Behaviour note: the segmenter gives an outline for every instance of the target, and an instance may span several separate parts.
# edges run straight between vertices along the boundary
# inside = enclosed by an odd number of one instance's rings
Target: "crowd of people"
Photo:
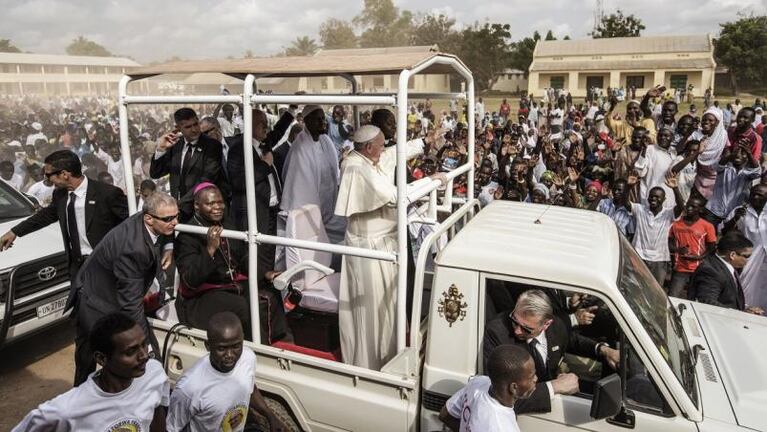
[[[257,275],[248,275],[246,244],[221,236],[223,229],[246,230],[248,222],[242,108],[234,105],[142,108],[130,111],[131,170],[126,174],[119,147],[119,126],[115,102],[105,98],[32,99],[0,97],[0,178],[37,201],[41,210],[0,237],[0,250],[9,248],[17,238],[58,220],[70,260],[71,293],[68,304],[76,309],[76,386],[69,397],[93,397],[80,389],[85,382],[107,393],[118,393],[145,372],[158,398],[141,421],[151,422],[157,407],[168,406],[167,395],[143,349],[130,348],[129,342],[159,352],[145,317],[153,311],[148,290],[169,269],[176,268],[179,279],[174,305],[181,323],[206,330],[242,352],[242,338],[251,339],[249,295],[259,296],[262,342],[294,341],[286,316],[286,297],[271,285],[280,272],[280,254],[272,244],[258,246]],[[767,137],[762,101],[744,107],[738,99],[722,108],[710,96],[701,115],[693,107],[682,113],[673,93],[658,85],[620,109],[621,92],[593,93],[582,103],[576,103],[568,92],[548,89],[540,101],[531,95],[521,97],[515,114],[507,98],[493,112],[480,96],[475,103],[475,152],[469,155],[466,99],[451,100],[443,111],[427,99],[410,105],[407,118],[408,188],[433,179],[448,185],[445,174],[469,162],[475,166],[473,195],[485,206],[498,199],[569,207],[606,214],[633,245],[658,283],[671,295],[757,314],[764,314],[767,237],[764,209],[767,193],[762,144]],[[281,236],[292,213],[314,205],[328,242],[397,253],[396,117],[390,109],[361,109],[357,128],[347,107],[290,106],[255,108],[252,121],[257,232]],[[396,264],[345,256],[332,266],[341,273],[338,308],[341,360],[359,366],[378,370],[395,355]],[[504,405],[533,395],[529,371],[539,359],[501,348],[485,355],[491,382],[504,383],[506,392],[492,396]],[[192,368],[184,393],[184,413],[171,410],[183,404],[171,401],[167,425],[207,424],[190,412],[199,393],[213,390],[193,379],[209,379],[208,366],[220,371],[239,367],[240,354],[216,360],[212,350],[209,365]],[[25,425],[42,424],[61,413],[54,400],[28,416]],[[468,400],[486,393],[490,381],[474,381],[456,398]],[[244,408],[250,404],[268,416],[251,382],[243,388]],[[173,234],[177,222],[205,227],[207,235]],[[441,417],[450,425],[462,407],[454,397]],[[451,182],[454,196],[468,196],[465,174]],[[141,354],[130,366],[111,356],[122,349]],[[141,212],[128,218],[126,194],[136,194]],[[591,344],[588,349],[598,356],[615,357],[608,347]],[[259,293],[248,293],[247,278],[258,278]],[[418,234],[410,230],[408,252],[417,246]],[[251,374],[256,359],[247,358],[242,373]],[[230,422],[246,415],[245,409],[227,414]],[[132,176],[137,190],[126,190],[126,176]]]

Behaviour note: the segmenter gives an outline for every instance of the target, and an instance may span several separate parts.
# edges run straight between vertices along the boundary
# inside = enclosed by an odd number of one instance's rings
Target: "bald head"
[[[243,340],[243,329],[239,317],[232,312],[226,311],[215,314],[211,317],[208,323],[207,333],[207,337],[210,342],[219,341],[225,341],[235,339]]]

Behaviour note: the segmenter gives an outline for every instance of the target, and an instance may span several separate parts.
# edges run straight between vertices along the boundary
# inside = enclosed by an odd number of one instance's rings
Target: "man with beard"
[[[339,160],[335,145],[328,135],[328,123],[322,107],[315,105],[307,105],[302,112],[304,130],[297,136],[288,153],[284,167],[284,186],[280,208],[285,212],[298,209],[308,204],[314,204],[320,208],[326,232],[331,243],[340,243],[344,237],[346,225],[345,219],[334,214],[338,194],[339,178]]]
[[[140,325],[129,317],[120,313],[113,313],[105,316],[95,323],[89,336],[95,362],[101,366],[100,370],[89,375],[86,382],[49,401],[45,402],[32,411],[14,428],[12,432],[75,431],[104,430],[136,430],[141,431],[164,430],[166,408],[169,402],[170,385],[161,363],[149,357],[146,335]]]
[[[220,312],[229,311],[239,317],[250,341],[250,308],[248,300],[247,269],[248,256],[246,244],[241,241],[221,237],[223,229],[234,229],[233,225],[224,219],[226,205],[219,189],[211,183],[202,183],[194,188],[194,214],[188,224],[208,228],[207,237],[182,232],[176,237],[175,254],[180,279],[179,286],[179,296],[175,302],[180,322],[205,330],[211,317]],[[288,331],[281,299],[273,288],[264,286],[259,292],[261,341],[269,343],[284,337]]]
[[[553,307],[549,296],[541,290],[534,289],[525,291],[519,296],[513,310],[504,312],[487,323],[483,340],[483,356],[487,371],[490,367],[493,350],[499,346],[512,344],[523,348],[529,352],[534,361],[538,382],[529,399],[518,401],[515,408],[518,414],[533,412],[549,412],[551,408],[551,399],[554,394],[576,394],[579,390],[578,376],[572,373],[558,374],[560,364],[567,353],[589,358],[605,360],[614,370],[620,360],[619,352],[611,348],[605,343],[600,343],[571,331],[563,320],[554,314]]]
[[[240,319],[232,312],[221,312],[212,316],[206,326],[208,330],[205,345],[210,353],[199,360],[181,376],[171,396],[167,419],[167,431],[172,432],[190,431],[197,432],[220,430],[239,432],[244,430],[250,408],[267,418],[270,431],[283,431],[288,429],[268,407],[255,382],[257,360],[253,351],[243,347],[244,334]]]
[[[493,350],[488,361],[487,376],[477,376],[448,400],[439,415],[441,421],[454,431],[519,432],[514,406],[517,401],[528,398],[536,388],[537,378],[534,360],[525,349],[514,345],[502,345]]]
[[[0,250],[6,250],[12,246],[17,236],[22,237],[58,221],[61,229],[65,250],[69,259],[69,272],[72,289],[78,271],[93,250],[109,231],[128,217],[127,197],[119,188],[85,177],[82,173],[82,166],[76,154],[68,150],[61,150],[50,154],[44,159],[43,176],[55,187],[50,204],[14,227],[0,238]],[[68,305],[73,305],[75,292],[70,290]]]

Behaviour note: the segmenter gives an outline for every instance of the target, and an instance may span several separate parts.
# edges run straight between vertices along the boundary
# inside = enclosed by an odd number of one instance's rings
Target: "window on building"
[[[596,88],[603,89],[604,87],[604,77],[602,76],[587,76],[586,81],[586,85],[587,89]]]
[[[414,90],[415,88],[415,76],[413,76],[409,78],[408,83],[408,89],[410,90]]]
[[[68,74],[82,74],[86,73],[86,67],[84,66],[75,65],[71,65],[67,67],[67,70]]]
[[[328,88],[328,78],[326,77],[324,77],[320,79],[320,86],[322,90],[327,90]]]
[[[630,88],[633,87],[638,89],[645,88],[644,85],[644,79],[645,77],[641,75],[637,75],[639,76],[627,76],[626,79],[626,87]]]
[[[683,74],[676,75],[670,75],[670,87],[673,89],[678,89],[687,88],[688,75]]]
[[[41,73],[41,66],[39,65],[23,64],[20,67],[21,73],[37,73],[37,74]]]
[[[12,64],[0,64],[0,73],[16,73],[16,65]],[[7,94],[9,93],[4,93]]]
[[[563,76],[552,76],[550,79],[550,85],[549,87],[556,89],[564,89],[564,85],[565,77]]]
[[[384,77],[382,76],[375,76],[373,79],[373,87],[378,89],[379,88],[383,88],[384,86]]]

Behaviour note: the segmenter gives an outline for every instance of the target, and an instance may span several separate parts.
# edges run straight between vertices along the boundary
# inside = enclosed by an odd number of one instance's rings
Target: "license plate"
[[[69,297],[63,297],[43,305],[37,307],[37,317],[41,318],[59,311],[63,310],[66,305],[67,299]]]

